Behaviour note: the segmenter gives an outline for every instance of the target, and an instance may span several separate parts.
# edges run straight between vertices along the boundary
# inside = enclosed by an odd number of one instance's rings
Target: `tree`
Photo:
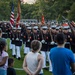
[[[75,1],[71,7],[71,9],[68,15],[69,20],[73,21],[71,20],[75,21]]]
[[[73,4],[75,1],[75,0],[35,0],[37,1],[33,4],[26,4],[28,3],[24,4],[21,4],[21,18],[28,19],[32,19],[30,18],[34,19],[33,18],[40,20],[41,20],[42,13],[44,15],[46,20],[56,20],[54,19],[58,20],[62,20],[62,16],[65,16],[67,18],[68,17],[71,21],[72,19],[75,20],[72,18],[74,14],[73,15],[74,10],[74,6],[73,5],[75,4]],[[0,3],[0,20],[10,20],[11,8],[11,2],[13,1],[14,3],[14,5],[15,9],[14,7],[15,12],[14,10],[15,17],[16,19],[17,11],[17,2],[18,0],[1,0]]]
[[[16,16],[17,13],[16,13],[18,11],[16,11],[17,7],[17,0],[16,1],[14,0],[1,0],[0,3],[0,20],[10,20],[11,10],[11,2],[13,1],[14,2],[15,12],[14,12],[15,14],[16,12],[15,16]]]

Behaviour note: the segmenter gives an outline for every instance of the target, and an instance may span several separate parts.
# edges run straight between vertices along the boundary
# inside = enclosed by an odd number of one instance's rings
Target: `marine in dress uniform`
[[[12,50],[12,29],[11,29],[8,36],[9,36],[10,41],[9,44],[9,49]]]
[[[16,40],[15,44],[16,46],[16,58],[19,59],[21,58],[21,51],[22,41],[21,28],[22,27],[18,27],[16,33]]]
[[[16,45],[15,47],[16,39],[16,27],[11,28],[13,29],[11,33],[11,38],[12,42],[11,40],[12,48],[12,56],[16,57]]]
[[[30,25],[28,28],[27,26],[27,30],[25,36],[24,34],[25,40],[25,45],[24,54],[28,54],[26,53],[30,52],[30,46],[31,48],[30,44],[31,46],[31,41],[33,40],[32,27]]]
[[[59,32],[60,26],[57,26],[56,29],[56,33],[57,35],[60,31]]]
[[[56,46],[55,39],[56,34],[60,31],[56,31],[59,29],[55,26],[57,25],[52,25],[50,29],[51,31],[51,35],[50,33],[51,37],[51,42],[49,44],[49,50],[54,47]],[[52,66],[50,58],[49,61],[49,72],[52,72]]]
[[[51,28],[51,32],[53,41],[55,41],[55,37],[57,33],[56,32],[56,25],[52,25]]]
[[[38,27],[39,26],[34,26],[33,29],[33,40],[36,40],[41,41],[42,40],[42,36],[41,32]]]
[[[9,44],[9,49],[12,50],[12,43],[11,45],[12,40],[11,33],[12,33],[12,29],[9,22],[8,24],[7,22],[7,30],[8,38],[10,39]]]
[[[26,45],[26,41],[28,40],[27,37],[27,33],[25,28],[23,29],[24,31],[22,33],[22,39],[24,46],[24,54],[28,53],[25,51]]]
[[[48,27],[47,26],[43,26],[42,29],[42,42],[41,40],[42,44],[41,54],[43,55],[44,59],[44,63],[43,68],[46,68],[46,61],[48,57],[48,61],[49,60],[48,56],[49,58],[49,52],[47,51],[49,51],[48,47],[49,49],[48,45],[50,41],[51,43],[51,38],[49,34],[48,33]]]
[[[64,26],[63,29],[64,27],[63,32],[65,34],[66,42],[65,47],[70,49],[71,45],[70,47],[70,42],[71,32],[69,32],[69,26]]]

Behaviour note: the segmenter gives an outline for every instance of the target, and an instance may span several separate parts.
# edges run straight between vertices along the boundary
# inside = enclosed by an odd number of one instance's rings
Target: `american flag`
[[[11,27],[13,27],[14,21],[14,4],[12,3],[11,7],[11,11],[10,22]]]

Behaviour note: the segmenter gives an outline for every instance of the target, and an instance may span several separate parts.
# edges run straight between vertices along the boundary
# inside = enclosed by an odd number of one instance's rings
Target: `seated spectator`
[[[7,71],[7,75],[16,75],[16,72],[14,68],[13,69],[14,63],[14,62],[13,58],[9,58],[8,61],[8,66]]]
[[[59,34],[58,33],[56,37],[57,47],[52,48],[50,51],[50,57],[52,64],[53,71],[53,75],[72,75],[72,72],[73,71],[73,72],[75,72],[75,61],[74,56],[72,51],[66,48],[64,48],[65,42],[65,38],[64,34],[60,33]],[[71,72],[71,69],[73,70],[72,71]]]
[[[24,59],[23,66],[24,71],[29,75],[43,75],[43,69],[42,71],[43,61],[43,56],[39,53],[38,53],[40,50],[42,45],[40,41],[36,40],[33,40],[31,43],[31,45],[32,51],[27,54]]]

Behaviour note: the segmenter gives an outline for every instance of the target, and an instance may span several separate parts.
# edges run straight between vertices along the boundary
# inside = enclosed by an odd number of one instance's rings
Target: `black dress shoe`
[[[15,58],[16,58],[16,55],[11,55]]]
[[[18,57],[18,61],[19,60],[22,58]]]
[[[27,55],[25,52],[24,55]]]
[[[46,63],[49,63],[49,61],[46,61]]]
[[[49,69],[50,68],[46,67],[42,69],[49,70]]]

